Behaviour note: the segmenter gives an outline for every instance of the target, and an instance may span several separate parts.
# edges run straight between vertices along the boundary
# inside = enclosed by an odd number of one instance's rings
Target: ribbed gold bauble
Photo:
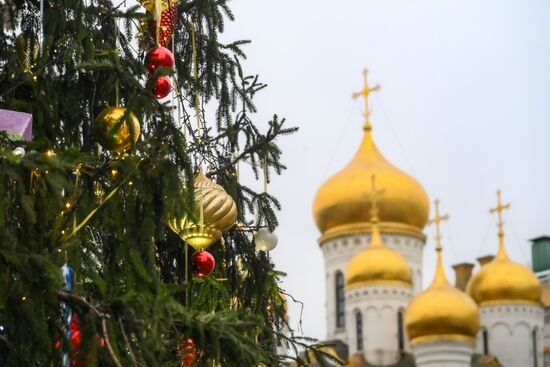
[[[221,238],[222,234],[229,230],[235,223],[237,216],[237,208],[235,203],[229,194],[225,191],[223,187],[213,182],[209,179],[201,172],[195,177],[194,188],[195,205],[193,211],[193,217],[184,214],[181,218],[173,217],[168,218],[168,226],[184,241],[198,251],[202,249],[206,249],[215,242]],[[202,208],[202,224],[201,221],[201,206]]]
[[[94,133],[99,144],[109,151],[116,152],[121,152],[129,149],[132,145],[132,137],[134,145],[139,138],[140,132],[140,126],[139,121],[135,115],[124,107],[118,106],[107,108],[100,113],[95,120],[93,128]]]

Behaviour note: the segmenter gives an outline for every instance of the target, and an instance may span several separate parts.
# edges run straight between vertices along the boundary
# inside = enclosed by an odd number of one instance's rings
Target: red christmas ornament
[[[185,367],[189,367],[194,366],[197,358],[197,352],[195,344],[191,338],[187,338],[182,340],[178,346],[178,354],[181,359],[181,365]]]
[[[153,73],[157,68],[162,67],[173,68],[175,64],[175,60],[173,55],[167,48],[163,47],[155,47],[148,51],[145,60],[145,65],[146,69],[149,73]]]
[[[169,78],[165,76],[159,76],[155,81],[152,88],[152,92],[154,95],[156,99],[160,99],[164,98],[170,93],[171,89],[171,82]]]
[[[170,39],[175,28],[177,20],[177,6],[172,6],[162,11],[161,16],[160,22],[159,39],[159,44],[164,47],[165,47],[170,43]],[[154,40],[156,40],[156,21],[151,19],[148,23],[150,32]]]
[[[81,343],[81,335],[78,318],[76,313],[73,312],[71,319],[70,326],[71,334],[70,332],[71,347],[75,354],[77,354]]]
[[[192,256],[191,265],[193,271],[196,276],[202,277],[210,274],[213,270],[215,265],[215,261],[213,256],[208,252],[204,250],[200,250],[202,251],[197,252]]]

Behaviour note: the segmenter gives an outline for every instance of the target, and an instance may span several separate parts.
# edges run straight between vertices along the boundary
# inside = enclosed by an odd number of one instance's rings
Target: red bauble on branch
[[[192,256],[191,266],[194,274],[201,277],[208,275],[213,271],[215,265],[215,261],[213,256],[209,252],[202,250]]]
[[[185,367],[190,367],[195,365],[197,358],[197,352],[195,344],[191,338],[187,338],[182,340],[178,346],[178,354],[181,359],[181,365]]]
[[[152,88],[152,92],[154,95],[156,99],[160,99],[164,98],[170,93],[171,89],[171,82],[169,78],[165,76],[159,76],[154,82]]]
[[[164,47],[155,47],[148,51],[145,60],[145,64],[146,70],[150,73],[152,73],[160,67],[173,68],[175,64],[175,60],[173,54],[169,50]]]
[[[166,47],[170,43],[170,39],[175,28],[177,20],[177,6],[172,6],[162,11],[161,15],[160,24],[159,37],[159,41],[158,41],[161,46]],[[156,40],[156,21],[151,19],[148,23],[150,32],[153,39]]]

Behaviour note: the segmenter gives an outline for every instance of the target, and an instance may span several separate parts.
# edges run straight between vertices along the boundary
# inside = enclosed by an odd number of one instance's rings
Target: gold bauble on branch
[[[223,187],[213,182],[209,179],[200,171],[195,178],[194,183],[194,195],[195,201],[193,211],[193,217],[185,214],[180,217],[169,217],[168,222],[168,226],[184,241],[198,251],[202,249],[206,249],[215,242],[221,238],[222,234],[229,230],[233,226],[236,221],[237,215],[237,207],[231,196],[225,191]]]
[[[132,144],[135,144],[139,138],[140,132],[140,125],[136,116],[124,107],[120,106],[116,106],[107,108],[100,113],[95,120],[93,128],[94,133],[99,144],[109,151],[116,152],[122,152],[131,148]]]

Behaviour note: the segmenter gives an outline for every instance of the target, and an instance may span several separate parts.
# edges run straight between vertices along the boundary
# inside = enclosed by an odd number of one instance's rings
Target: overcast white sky
[[[443,211],[451,214],[451,221],[443,227],[446,265],[451,276],[450,265],[497,251],[495,220],[487,211],[496,204],[496,188],[502,188],[504,200],[512,202],[512,210],[506,217],[507,247],[512,258],[523,263],[531,262],[529,239],[542,234],[550,234],[550,64],[550,1],[460,0],[344,0],[340,1],[310,0],[235,0],[230,3],[238,20],[228,25],[224,39],[251,39],[253,44],[247,47],[249,73],[257,73],[270,87],[258,96],[259,121],[267,121],[274,112],[286,117],[290,124],[300,126],[299,133],[280,141],[289,170],[273,180],[269,190],[280,198],[284,207],[280,215],[279,246],[271,253],[278,267],[289,274],[282,286],[305,304],[303,319],[304,334],[321,339],[325,337],[325,294],[323,258],[316,240],[320,236],[312,217],[312,201],[317,190],[329,176],[339,170],[351,159],[362,137],[361,102],[351,100],[351,93],[362,88],[362,68],[369,68],[371,82],[382,84],[382,90],[372,97],[374,135],[380,149],[390,161],[419,180],[432,200],[440,197]],[[430,237],[425,252],[425,284],[431,280],[434,268],[432,228],[425,231]],[[300,306],[290,304],[290,315],[293,326],[298,326]]]

